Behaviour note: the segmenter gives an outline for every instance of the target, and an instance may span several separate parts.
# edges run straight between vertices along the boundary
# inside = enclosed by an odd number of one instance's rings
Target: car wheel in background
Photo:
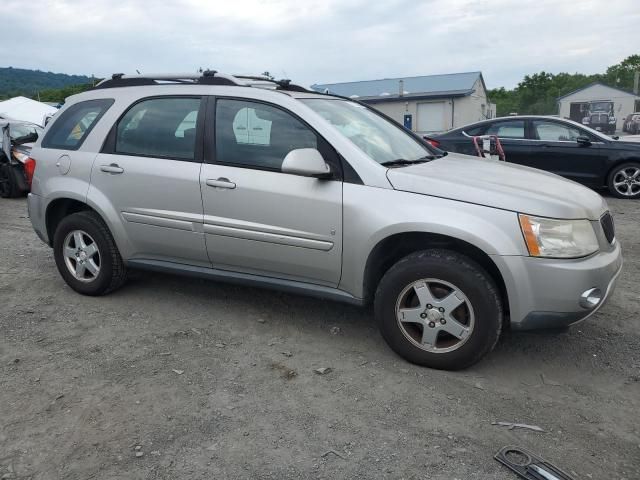
[[[119,253],[111,234],[99,215],[94,212],[85,211],[73,214],[63,219],[58,226],[55,232],[53,245],[56,264],[60,273],[69,286],[79,293],[87,295],[102,295],[108,293],[122,285],[126,279],[126,268]]]
[[[613,195],[619,198],[635,199],[640,197],[640,163],[633,163],[625,163],[615,167],[610,174],[608,180],[608,187],[612,195]]]
[[[8,163],[3,163],[0,167],[0,197],[5,198],[11,198],[20,196],[22,192],[20,190],[18,186],[18,181],[16,177],[16,172],[14,168]]]
[[[394,351],[410,362],[437,369],[454,370],[465,368],[475,363],[492,350],[499,338],[503,321],[501,299],[494,281],[481,267],[468,257],[449,250],[434,250],[417,251],[400,260],[386,272],[378,286],[374,304],[376,319],[383,337]]]

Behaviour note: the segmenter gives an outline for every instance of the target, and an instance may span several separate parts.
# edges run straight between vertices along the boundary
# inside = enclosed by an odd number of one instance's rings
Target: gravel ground
[[[507,333],[494,352],[476,367],[455,374],[412,366],[393,354],[376,331],[368,311],[307,298],[160,274],[134,273],[125,287],[104,298],[83,297],[70,290],[58,275],[50,249],[39,241],[27,220],[25,199],[0,201],[0,479],[164,479],[261,478],[516,479],[491,457],[504,445],[515,444],[530,449],[581,479],[640,479],[640,286],[640,202],[609,199],[625,254],[625,268],[610,302],[587,322],[564,333]],[[539,425],[545,433],[491,425],[494,420]],[[320,366],[334,369],[322,376],[313,372]]]

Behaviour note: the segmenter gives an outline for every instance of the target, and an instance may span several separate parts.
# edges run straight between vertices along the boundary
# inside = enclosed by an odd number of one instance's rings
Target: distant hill
[[[79,75],[72,75],[9,67],[0,67],[0,99],[10,98],[19,95],[21,95],[33,98],[37,98],[37,93],[44,90],[59,89],[73,85],[87,84],[92,82],[92,78],[87,76]]]

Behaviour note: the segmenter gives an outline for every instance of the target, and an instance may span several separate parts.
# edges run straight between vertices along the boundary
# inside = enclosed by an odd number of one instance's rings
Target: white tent
[[[0,102],[0,118],[6,119],[26,121],[43,126],[45,122],[45,117],[51,115],[58,110],[54,107],[25,97],[19,96]]]

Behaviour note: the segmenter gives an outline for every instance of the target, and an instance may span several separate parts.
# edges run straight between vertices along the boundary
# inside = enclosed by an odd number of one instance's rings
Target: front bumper
[[[622,257],[620,245],[617,241],[606,251],[601,251],[589,257],[569,260],[513,256],[493,257],[503,275],[509,299],[511,327],[518,330],[525,330],[566,327],[586,319],[603,306],[615,288],[616,280],[622,269]],[[599,301],[591,306],[584,306],[585,302],[580,298],[584,293],[595,288],[600,292]]]
[[[29,193],[27,199],[28,214],[33,227],[36,233],[41,240],[49,245],[49,243],[46,226],[44,207],[43,197],[40,196],[33,193]]]

